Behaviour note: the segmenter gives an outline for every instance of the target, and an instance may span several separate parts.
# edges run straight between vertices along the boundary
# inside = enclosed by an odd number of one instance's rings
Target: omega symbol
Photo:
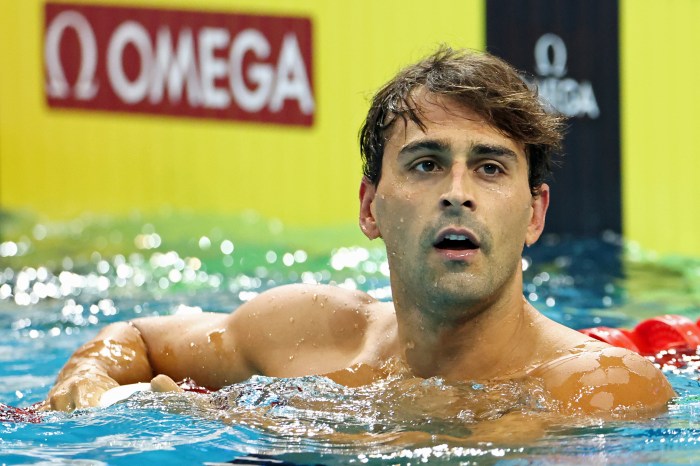
[[[567,49],[565,43],[558,35],[550,33],[546,33],[539,38],[535,46],[535,50],[536,70],[539,75],[546,76],[563,77],[567,71],[566,67],[567,59]],[[551,59],[550,56],[550,49],[551,51]]]
[[[45,40],[45,63],[48,74],[47,92],[50,97],[65,99],[70,96],[70,87],[66,79],[63,65],[60,58],[60,45],[63,35],[68,28],[75,29],[80,44],[81,54],[81,62],[77,80],[73,88],[73,94],[77,100],[90,100],[97,94],[98,86],[94,80],[97,64],[97,46],[95,36],[90,24],[84,16],[74,11],[67,10],[62,12],[54,18],[47,30]]]

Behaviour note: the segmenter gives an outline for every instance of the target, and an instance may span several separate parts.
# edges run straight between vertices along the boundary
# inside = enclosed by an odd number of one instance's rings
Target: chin
[[[471,281],[465,284],[465,280],[455,280],[443,279],[436,283],[435,287],[431,288],[430,293],[432,302],[445,306],[454,307],[452,306],[468,307],[478,303],[483,303],[493,293]]]

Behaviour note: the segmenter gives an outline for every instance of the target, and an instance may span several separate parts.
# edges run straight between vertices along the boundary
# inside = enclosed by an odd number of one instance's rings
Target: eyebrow
[[[445,153],[450,151],[450,142],[439,139],[426,139],[409,143],[400,150],[398,156],[400,157],[417,153],[424,152]],[[504,146],[491,144],[477,143],[470,148],[470,155],[475,156],[487,156],[504,157],[513,159],[517,159],[516,152]]]
[[[477,144],[472,147],[470,152],[475,155],[485,156],[483,155],[502,157],[517,159],[517,154],[512,150],[506,147],[499,145],[481,144]]]
[[[450,146],[447,141],[436,139],[425,139],[409,143],[400,150],[398,156],[400,157],[413,154],[420,152],[432,152],[441,153],[448,152]]]

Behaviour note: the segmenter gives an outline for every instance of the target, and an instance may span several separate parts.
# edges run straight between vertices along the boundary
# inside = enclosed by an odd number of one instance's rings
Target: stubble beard
[[[518,276],[518,269],[521,265],[520,257],[502,265],[492,264],[489,255],[483,255],[480,265],[461,262],[448,262],[440,267],[414,267],[398,266],[397,263],[409,264],[401,258],[395,256],[389,259],[391,274],[390,278],[397,314],[416,313],[431,326],[452,326],[473,318],[485,311],[506,294]]]

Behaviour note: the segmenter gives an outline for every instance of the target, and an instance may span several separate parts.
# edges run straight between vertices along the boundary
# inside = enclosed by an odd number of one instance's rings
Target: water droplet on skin
[[[289,320],[290,323],[294,323],[295,320],[294,317],[290,317]]]
[[[288,357],[290,358],[289,359],[290,361],[294,359],[294,356],[292,355]]]
[[[222,350],[223,342],[223,336],[225,333],[225,329],[215,330],[207,333],[207,339],[208,343],[213,344],[217,352]]]
[[[405,346],[406,346],[406,349],[414,349],[415,347],[415,342],[411,341],[408,341]]]
[[[318,296],[315,292],[312,297],[313,302],[316,302],[318,297]]]

